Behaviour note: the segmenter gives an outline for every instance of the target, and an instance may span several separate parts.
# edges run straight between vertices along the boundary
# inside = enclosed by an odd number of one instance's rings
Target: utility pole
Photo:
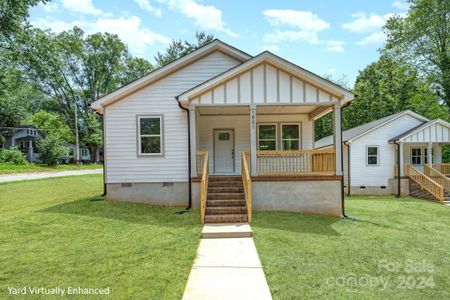
[[[75,117],[75,128],[76,146],[76,164],[78,165],[80,164],[79,147],[79,143],[78,126],[77,109],[77,102],[75,102],[75,109],[74,113]]]

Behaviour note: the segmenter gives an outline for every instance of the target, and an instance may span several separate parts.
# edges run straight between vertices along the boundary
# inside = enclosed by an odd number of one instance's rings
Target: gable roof
[[[344,99],[343,104],[353,99],[354,95],[351,91],[336,84],[322,77],[276,55],[268,51],[266,51],[212,78],[188,90],[177,96],[178,101],[183,105],[187,105],[190,99],[192,99],[206,91],[214,87],[223,83],[239,74],[243,73],[262,63],[269,63],[274,66],[281,69],[306,81],[312,82],[325,91]]]
[[[99,113],[103,113],[103,107],[121,99],[130,94],[174,72],[215,51],[220,51],[242,62],[251,58],[252,56],[236,48],[217,39],[216,39],[190,53],[177,59],[174,61],[164,66],[154,70],[147,74],[108,94],[103,96],[92,103],[91,107]]]
[[[409,115],[415,118],[424,122],[428,122],[428,119],[410,110],[406,110],[374,121],[373,121],[353,128],[342,132],[342,141],[345,142],[350,143],[362,136],[379,128],[405,115]],[[330,135],[315,142],[315,148],[320,148],[329,146],[333,144],[333,135]]]
[[[441,125],[450,129],[450,123],[447,122],[441,119],[434,119],[422,124],[415,127],[389,140],[389,142],[400,141],[404,140],[410,136],[415,134],[433,125],[434,124],[441,124]]]

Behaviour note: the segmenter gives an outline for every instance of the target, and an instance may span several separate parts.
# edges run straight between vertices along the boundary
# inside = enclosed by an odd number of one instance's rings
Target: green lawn
[[[350,197],[346,202],[347,214],[356,217],[358,221],[343,220],[336,218],[292,213],[260,212],[254,213],[253,228],[256,246],[274,299],[450,299],[450,207],[430,202],[408,198],[398,200],[393,197]],[[382,282],[386,283],[386,288],[381,286]]]
[[[38,172],[61,171],[73,170],[96,169],[101,169],[103,165],[95,164],[85,164],[78,166],[74,164],[61,164],[54,167],[49,167],[45,165],[39,164],[14,165],[11,164],[0,164],[0,174],[13,174],[17,173]]]
[[[100,196],[102,189],[101,175],[89,175],[0,184],[0,299],[8,298],[8,287],[81,287],[90,288],[111,287],[110,299],[180,299],[184,289],[198,245],[200,230],[198,213],[192,212],[181,215],[174,214],[181,208],[169,208],[132,204],[116,203],[104,201]]]

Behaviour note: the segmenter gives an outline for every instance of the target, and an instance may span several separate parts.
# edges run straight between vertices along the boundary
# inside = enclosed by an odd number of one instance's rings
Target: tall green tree
[[[157,67],[163,66],[189,53],[206,44],[210,42],[214,39],[214,35],[210,34],[207,34],[203,32],[197,32],[195,36],[196,38],[196,42],[192,43],[188,41],[183,41],[179,39],[174,39],[172,41],[164,52],[158,52],[154,58],[156,62]]]
[[[49,0],[0,0],[0,34],[1,38],[9,38],[13,34],[19,30],[20,30],[24,23],[27,19],[29,15],[29,8],[36,5],[40,3],[45,3]]]
[[[76,27],[74,29],[57,34],[35,28],[31,28],[14,43],[11,61],[15,63],[25,79],[37,89],[53,100],[66,123],[74,130],[75,126],[74,112],[77,108],[81,141],[88,146],[94,160],[102,141],[97,138],[102,123],[92,121],[93,112],[89,105],[95,100],[105,94],[151,71],[153,67],[149,62],[141,58],[135,58],[130,55],[126,46],[116,35],[105,33],[98,33],[86,36],[82,30]]]
[[[385,29],[388,38],[384,51],[393,55],[416,67],[422,73],[427,75],[434,84],[435,89],[440,97],[445,100],[446,104],[450,109],[450,1],[446,0],[409,0],[410,7],[406,17],[399,16],[395,16],[389,19],[386,24]]]

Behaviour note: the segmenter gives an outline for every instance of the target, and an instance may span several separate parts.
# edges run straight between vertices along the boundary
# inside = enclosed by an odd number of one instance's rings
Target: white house
[[[16,126],[11,130],[14,130],[14,134],[6,138],[2,146],[2,147],[7,148],[17,147],[24,155],[29,162],[40,162],[39,154],[36,143],[43,138],[42,134],[35,126],[31,125],[25,125],[23,126]]]
[[[399,194],[397,173],[399,172],[405,179],[407,166],[412,167],[416,173],[428,172],[423,165],[432,165],[435,169],[440,170],[445,166],[442,162],[442,145],[450,143],[450,124],[440,119],[430,120],[409,110],[401,112],[351,129],[343,132],[343,140],[344,184],[347,194]],[[329,136],[315,142],[315,149],[333,147],[333,137]],[[401,194],[409,194],[408,180],[402,180],[401,187]],[[444,171],[445,175],[449,172]]]
[[[92,106],[103,118],[105,145],[105,178],[107,198],[111,200],[180,206],[188,205],[201,210],[202,222],[224,222],[251,221],[251,210],[291,210],[342,216],[342,178],[340,108],[355,97],[350,91],[269,52],[252,56],[217,39],[208,44],[95,101]],[[314,120],[328,113],[334,113],[335,148],[323,150],[314,150]]]

